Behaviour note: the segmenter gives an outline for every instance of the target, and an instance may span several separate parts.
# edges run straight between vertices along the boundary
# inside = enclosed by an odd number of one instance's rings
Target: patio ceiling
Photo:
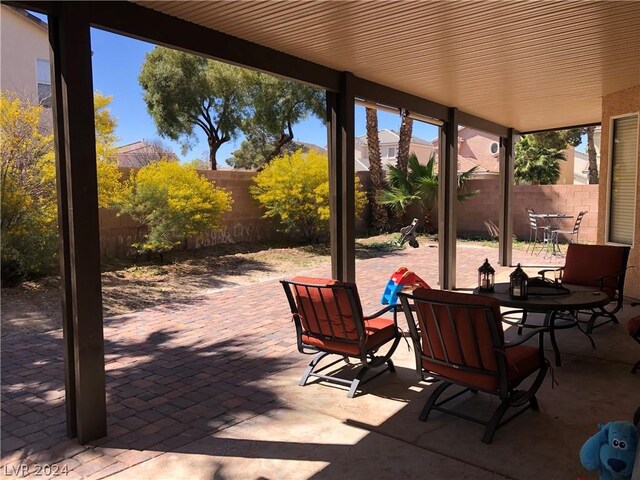
[[[134,2],[146,7],[341,71],[349,71],[359,77],[447,105],[523,132],[558,127],[597,123],[601,118],[601,96],[636,85],[640,80],[640,1],[485,1],[430,2],[312,1],[280,2],[267,1],[235,2],[215,1],[197,2]]]

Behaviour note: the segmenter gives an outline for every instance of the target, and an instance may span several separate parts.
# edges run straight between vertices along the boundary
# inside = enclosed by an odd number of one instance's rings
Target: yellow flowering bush
[[[300,150],[275,159],[254,177],[254,184],[250,188],[251,193],[265,209],[264,217],[278,218],[285,232],[299,232],[306,241],[316,240],[320,234],[329,230],[329,181],[328,160],[326,156],[312,150],[304,153]],[[358,214],[362,213],[366,200],[366,196],[356,176],[356,209]]]
[[[144,166],[127,180],[122,201],[117,207],[120,212],[129,214],[133,219],[148,230],[143,241],[133,246],[140,252],[162,252],[172,249],[185,237],[201,235],[207,231],[221,228],[223,215],[231,210],[232,200],[230,193],[222,188],[218,188],[204,177],[199,175],[193,167],[167,161],[160,161]]]

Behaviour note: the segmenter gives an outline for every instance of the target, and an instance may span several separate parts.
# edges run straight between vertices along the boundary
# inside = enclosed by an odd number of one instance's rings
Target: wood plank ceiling
[[[601,99],[604,95],[640,84],[640,1],[547,0],[529,1],[484,0],[418,1],[218,1],[209,1],[137,1],[140,5],[342,71],[349,71],[360,77],[438,102],[522,131],[526,131],[599,122],[601,118]]]

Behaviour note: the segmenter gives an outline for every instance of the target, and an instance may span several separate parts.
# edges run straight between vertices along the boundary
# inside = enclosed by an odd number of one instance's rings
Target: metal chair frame
[[[488,444],[492,441],[495,431],[529,409],[538,411],[539,407],[535,394],[541,385],[549,367],[548,361],[544,358],[544,333],[549,332],[547,328],[536,328],[516,342],[506,343],[502,341],[497,329],[499,324],[492,310],[488,306],[428,300],[405,293],[398,293],[406,316],[414,346],[416,369],[421,378],[425,380],[425,373],[429,376],[434,376],[443,381],[429,397],[418,419],[426,422],[432,410],[436,410],[486,426],[482,441]],[[462,346],[458,337],[457,347],[463,363],[455,363],[450,361],[438,322],[434,322],[439,338],[430,339],[424,318],[418,306],[419,302],[429,304],[434,320],[435,316],[434,304],[446,307],[449,321],[454,331],[457,332],[451,311],[452,307],[466,309],[470,324],[473,325],[469,311],[475,309],[483,311],[488,324],[492,340],[492,348],[496,355],[497,371],[488,370],[472,367],[465,363]],[[508,382],[505,349],[524,343],[535,335],[539,335],[540,368],[531,386],[527,391],[515,390],[519,383]],[[480,391],[500,397],[501,403],[489,420],[474,417],[442,406],[448,402],[469,391],[476,393]],[[465,372],[496,376],[499,381],[498,391],[487,390],[475,385],[448,378],[434,371],[424,371],[423,360]],[[463,390],[440,401],[439,397],[453,384],[461,386]],[[431,346],[432,340],[441,343],[445,359],[435,357]],[[431,355],[425,355],[422,346],[421,331],[424,331]],[[473,327],[475,351],[481,351],[474,327]],[[509,408],[519,408],[515,413],[503,419]],[[418,323],[414,320],[413,311],[417,312]],[[414,307],[408,301],[413,299]],[[481,356],[477,355],[482,363]]]
[[[526,211],[528,216],[530,228],[530,233],[529,242],[526,249],[525,253],[528,253],[530,248],[532,256],[535,252],[538,241],[538,231],[542,230],[541,248],[538,254],[543,250],[545,245],[550,241],[549,228],[548,226],[539,226],[537,218],[533,216],[535,213],[534,209],[526,208]]]
[[[602,276],[597,279],[599,284],[598,286],[600,290],[604,290],[605,286],[608,288],[614,288],[616,292],[608,305],[589,310],[567,312],[574,318],[581,323],[586,324],[586,334],[591,335],[593,330],[609,323],[620,324],[615,314],[623,308],[624,298],[624,288],[627,266],[628,259],[630,251],[630,247],[619,247],[624,248],[623,257],[623,267],[619,274],[615,276],[610,275]],[[545,269],[538,272],[544,278],[546,272],[563,271],[565,266],[554,269]],[[585,313],[590,316],[588,320],[579,320],[578,315],[581,313]],[[596,320],[600,317],[607,317],[608,320],[596,324]]]
[[[552,229],[550,235],[550,241],[553,246],[554,250],[560,252],[558,241],[559,239],[559,234],[574,236],[575,234],[575,242],[571,243],[578,243],[580,226],[584,216],[589,212],[587,211],[580,211],[577,216],[572,230]]]
[[[329,382],[341,384],[349,386],[348,398],[353,398],[360,386],[372,380],[386,371],[395,372],[395,367],[391,358],[396,349],[401,338],[401,334],[397,326],[397,309],[400,305],[389,305],[369,316],[361,316],[360,300],[356,296],[352,286],[343,284],[332,285],[301,283],[288,280],[281,280],[289,303],[296,330],[297,346],[299,353],[315,355],[302,375],[299,385],[304,386],[310,377],[316,377]],[[324,313],[329,317],[327,306],[321,291],[326,290],[330,291],[338,310],[343,332],[346,332],[345,316],[346,312],[342,312],[336,291],[341,290],[345,292],[350,308],[350,312],[357,331],[357,340],[348,339],[338,334],[333,327],[330,322],[325,322],[332,334],[328,335],[322,334],[318,313],[313,305],[311,311],[305,311],[294,293],[296,288],[304,288],[308,295],[312,289],[318,291]],[[391,346],[386,354],[380,356],[376,355],[380,348],[393,340],[388,340],[368,348],[366,344],[367,338],[364,321],[376,318],[389,311],[393,311],[393,318],[395,329],[395,335]],[[353,380],[344,379],[319,373],[342,361],[350,364],[350,358],[355,358],[361,361],[362,366]],[[321,349],[313,345],[305,344],[302,339],[303,335],[341,344],[357,346],[359,355],[349,355],[342,352]],[[317,369],[321,360],[332,354],[342,357]],[[300,318],[305,318],[310,326],[315,325],[318,331],[306,330]],[[380,368],[386,364],[386,368],[364,379],[369,370]]]

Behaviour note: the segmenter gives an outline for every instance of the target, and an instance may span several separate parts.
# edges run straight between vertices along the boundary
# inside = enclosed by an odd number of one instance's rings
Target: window
[[[638,133],[638,115],[613,119],[611,142],[611,172],[609,188],[608,231],[607,238],[609,242],[627,245],[633,245],[635,226],[636,194]]]
[[[396,147],[388,147],[388,153],[387,157],[390,158],[394,158],[396,155]]]
[[[36,71],[37,83],[38,99],[41,104],[46,107],[51,107],[51,80],[50,63],[48,60],[38,59],[36,61]]]
[[[492,142],[490,146],[490,153],[494,155],[498,153],[499,149],[499,144],[496,142]]]

